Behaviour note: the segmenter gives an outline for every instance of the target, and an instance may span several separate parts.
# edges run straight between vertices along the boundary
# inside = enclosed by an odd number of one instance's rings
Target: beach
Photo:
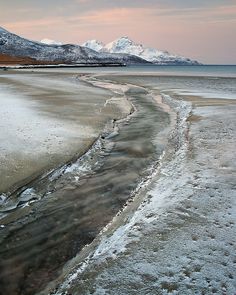
[[[83,154],[96,139],[103,129],[105,124],[110,118],[122,116],[124,108],[120,110],[116,102],[105,105],[106,100],[111,97],[111,92],[96,88],[96,90],[82,82],[76,84],[76,76],[67,78],[66,75],[39,75],[29,72],[21,73],[17,72],[3,73],[1,75],[1,141],[0,149],[1,149],[1,173],[0,193],[6,193],[11,192],[41,175]],[[126,111],[129,112],[129,106]],[[93,120],[90,119],[92,115]]]
[[[27,118],[40,124],[40,130],[47,129],[41,134],[33,124],[30,130],[25,128],[29,123],[19,119],[16,127],[22,126],[23,131],[17,131],[15,124],[6,114],[1,123],[10,132],[2,134],[1,148],[6,151],[3,159],[13,159],[13,165],[19,168],[13,173],[8,161],[4,163],[10,177],[0,183],[4,195],[9,190],[19,189],[23,184],[25,188],[3,202],[1,225],[1,255],[5,255],[1,266],[6,273],[0,276],[3,290],[13,294],[232,294],[236,291],[235,268],[235,238],[236,234],[235,195],[235,123],[236,104],[235,77],[213,74],[209,76],[192,73],[186,75],[171,73],[163,75],[151,69],[142,71],[129,70],[85,71],[77,74],[75,69],[55,74],[54,70],[41,70],[6,73],[0,75],[4,91],[9,92],[9,84],[15,95],[24,94],[24,98],[11,97],[15,112],[19,113],[16,106],[30,110]],[[22,168],[17,152],[26,148],[27,164]],[[24,143],[19,150],[20,139],[13,136],[19,133],[29,138],[30,145]],[[41,142],[48,140],[49,153],[36,141],[41,136]],[[11,150],[6,143],[10,136],[12,140]],[[7,115],[9,99],[5,103]],[[41,266],[33,258],[36,254]],[[3,177],[8,174],[1,168]],[[23,285],[25,293],[20,292]],[[54,97],[60,97],[59,103]],[[45,253],[50,253],[48,260]],[[60,136],[57,143],[56,136]]]

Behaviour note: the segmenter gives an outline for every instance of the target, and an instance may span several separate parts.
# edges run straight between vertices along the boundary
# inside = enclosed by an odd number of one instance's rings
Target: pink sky
[[[40,40],[44,38],[48,38],[67,43],[76,43],[80,44],[90,39],[97,39],[106,43],[125,35],[137,42],[143,43],[145,45],[193,58],[205,63],[228,64],[236,64],[236,1],[222,1],[218,5],[212,6],[213,5],[205,6],[204,4],[197,6],[178,6],[171,4],[174,1],[158,1],[151,5],[138,5],[138,0],[136,5],[115,5],[116,0],[111,6],[112,1],[107,5],[105,0],[101,1],[105,5],[93,7],[92,3],[96,6],[94,0],[68,0],[65,5],[58,8],[50,13],[43,10],[43,6],[48,7],[43,0],[41,6],[34,7],[33,5],[21,8],[6,15],[6,11],[9,7],[5,3],[5,13],[1,10],[0,14],[1,26],[15,33],[28,38],[36,40]],[[22,0],[23,3],[29,0]]]

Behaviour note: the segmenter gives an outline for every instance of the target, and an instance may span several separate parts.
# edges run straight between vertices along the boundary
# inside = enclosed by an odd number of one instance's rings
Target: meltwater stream
[[[118,123],[119,133],[104,134],[82,158],[67,167],[63,167],[56,172],[43,179],[34,182],[19,195],[14,197],[19,199],[18,207],[9,213],[2,225],[0,239],[0,294],[22,294],[27,295],[36,293],[44,288],[46,284],[57,277],[65,263],[78,254],[82,247],[92,241],[103,228],[125,204],[135,188],[148,174],[148,168],[157,162],[164,148],[163,142],[157,142],[157,135],[169,125],[169,115],[161,109],[146,90],[132,86],[126,94],[134,106],[136,110],[129,118]]]

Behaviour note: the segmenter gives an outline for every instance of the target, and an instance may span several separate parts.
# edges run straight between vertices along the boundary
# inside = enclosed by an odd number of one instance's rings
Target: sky
[[[90,39],[96,39],[106,43],[110,42],[122,36],[127,36],[136,42],[151,47],[192,58],[207,64],[236,64],[236,0],[110,0],[0,0],[0,26],[23,37],[35,40],[47,38],[66,43],[81,44]]]

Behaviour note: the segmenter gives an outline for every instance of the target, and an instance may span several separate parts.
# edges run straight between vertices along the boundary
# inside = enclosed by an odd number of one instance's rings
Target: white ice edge
[[[187,119],[192,111],[192,107],[191,103],[177,100],[163,93],[161,94],[163,102],[171,107],[177,114],[177,119],[175,128],[169,133],[170,141],[174,137],[178,136],[178,149],[170,162],[165,163],[165,150],[162,155],[161,154],[159,165],[145,182],[140,184],[133,193],[136,195],[146,187],[153,181],[154,176],[160,175],[162,181],[158,181],[152,189],[148,193],[133,215],[122,225],[115,229],[109,237],[106,235],[109,231],[110,227],[116,222],[128,205],[126,205],[100,233],[98,236],[99,243],[95,250],[81,263],[77,269],[73,271],[59,287],[57,291],[52,294],[57,295],[67,294],[67,288],[69,288],[72,282],[78,278],[81,273],[92,263],[98,264],[109,258],[115,259],[120,254],[126,251],[128,245],[133,242],[138,241],[141,235],[140,227],[145,224],[153,222],[152,214],[161,213],[164,207],[169,206],[165,201],[171,202],[168,197],[171,193],[171,188],[165,188],[165,179],[169,177],[177,164],[180,165],[186,155],[187,149],[187,143],[185,138],[185,134],[188,128]]]

